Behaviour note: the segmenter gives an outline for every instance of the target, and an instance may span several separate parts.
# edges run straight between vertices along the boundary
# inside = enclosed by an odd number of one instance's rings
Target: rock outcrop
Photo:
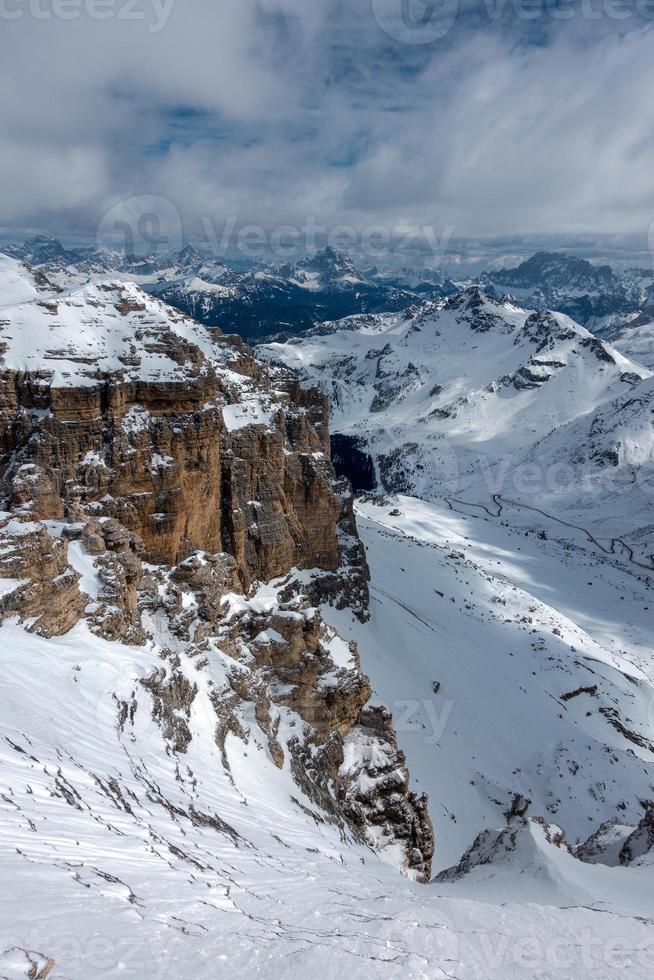
[[[0,489],[6,510],[0,518],[0,613],[47,637],[67,633],[80,619],[102,639],[159,649],[162,665],[142,682],[153,718],[173,754],[184,755],[193,736],[188,723],[194,703],[210,685],[203,672],[217,658],[227,666],[224,688],[213,687],[208,700],[219,747],[229,738],[262,740],[276,766],[287,769],[321,815],[361,841],[390,854],[417,880],[429,880],[433,838],[425,801],[411,793],[404,757],[397,747],[390,714],[367,704],[371,691],[355,650],[324,624],[316,605],[327,600],[366,616],[367,568],[355,525],[349,486],[335,479],[330,461],[327,402],[316,390],[305,391],[287,371],[263,367],[240,340],[210,332],[170,311],[129,284],[106,284],[54,299],[32,301],[4,312],[0,325]],[[131,724],[142,701],[136,694],[117,703],[119,728]]]
[[[79,576],[69,564],[66,542],[52,538],[43,524],[19,519],[10,514],[0,514],[0,616],[18,614],[30,630],[51,636],[66,633],[83,614],[85,603],[78,587]]]
[[[114,518],[141,538],[147,557],[175,562],[198,549],[215,552],[226,549],[236,557],[245,588],[252,579],[274,577],[295,564],[335,570],[340,560],[335,531],[342,505],[332,489],[326,402],[318,392],[304,392],[288,373],[265,371],[242,342],[209,332],[152,301],[132,285],[91,286],[63,300],[25,304],[7,312],[0,325],[6,367],[0,380],[0,449],[2,453],[2,492],[10,508],[40,519]]]

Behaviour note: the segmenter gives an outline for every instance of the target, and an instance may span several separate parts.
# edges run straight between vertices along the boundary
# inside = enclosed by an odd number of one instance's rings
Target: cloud
[[[530,233],[646,231],[654,215],[654,136],[647,128],[654,101],[653,25],[645,19],[616,20],[600,7],[601,17],[560,20],[550,15],[528,18],[516,0],[429,4],[422,0],[383,0],[381,19],[371,0],[357,5],[341,0],[174,0],[138,0],[139,19],[120,18],[126,0],[109,0],[115,15],[101,22],[89,16],[82,0],[76,20],[35,19],[24,0],[24,16],[1,23],[0,56],[2,155],[0,159],[0,218],[5,226],[39,226],[59,233],[94,234],[103,214],[124,197],[162,194],[178,209],[188,235],[199,232],[203,216],[219,225],[232,215],[241,224],[301,223],[309,216],[323,224],[415,223],[454,227],[456,236]],[[407,43],[393,24],[412,34],[423,20],[434,34],[431,10],[452,20],[449,30],[425,43]],[[1,10],[18,9],[22,0],[5,0]],[[45,11],[55,0],[38,0]]]

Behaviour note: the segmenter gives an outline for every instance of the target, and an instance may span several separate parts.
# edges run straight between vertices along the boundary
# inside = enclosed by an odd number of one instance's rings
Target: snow
[[[98,599],[101,589],[101,584],[95,566],[93,556],[88,553],[80,541],[71,541],[68,546],[68,559],[75,571],[79,573],[81,577],[79,584],[80,589],[94,600]]]
[[[1,285],[0,298],[0,308],[4,309],[15,304],[26,302],[39,298],[41,293],[35,281],[33,273],[24,265],[17,260],[9,257],[0,252],[0,281]]]
[[[416,886],[357,843],[343,840],[337,828],[312,816],[312,805],[285,770],[277,770],[262,745],[227,737],[228,772],[214,743],[209,683],[223,685],[232,660],[213,654],[208,673],[182,654],[183,671],[200,688],[189,723],[194,736],[185,756],[171,756],[151,715],[150,694],[138,681],[163,665],[156,647],[128,647],[98,639],[81,624],[64,637],[47,641],[6,622],[0,630],[2,820],[0,830],[5,887],[0,898],[2,975],[19,978],[24,960],[21,950],[35,951],[39,964],[54,960],[53,979],[84,980],[90,976],[193,980],[224,967],[243,980],[263,975],[290,980],[309,973],[333,980],[344,975],[389,978],[516,980],[561,976],[613,980],[617,959],[633,978],[646,978],[651,970],[651,927],[643,917],[533,904],[529,897],[539,893],[550,901],[561,896],[508,872],[491,888],[483,885],[489,900],[469,900],[462,884]],[[589,865],[583,868],[585,886],[622,870]],[[116,725],[119,699],[134,705],[124,731]],[[348,746],[347,765],[356,765],[362,746]],[[515,904],[516,881],[525,904]]]
[[[0,342],[4,346],[3,361],[7,368],[17,371],[33,371],[47,374],[54,387],[87,386],[97,384],[99,378],[107,373],[120,374],[146,381],[164,381],[185,380],[193,365],[179,364],[161,342],[169,331],[190,341],[206,355],[219,362],[219,354],[209,331],[197,324],[187,321],[159,302],[150,298],[131,282],[113,282],[90,284],[63,294],[4,307],[0,327]],[[0,298],[5,296],[3,285]]]
[[[654,585],[638,579],[617,562],[613,563],[572,541],[565,549],[559,542],[496,523],[490,517],[452,512],[447,507],[402,496],[386,502],[358,501],[358,524],[371,569],[371,621],[362,625],[350,612],[324,607],[323,614],[344,638],[355,640],[376,696],[391,709],[415,789],[429,793],[437,841],[435,871],[454,864],[481,829],[501,826],[514,793],[532,800],[531,812],[561,824],[572,844],[580,842],[610,817],[635,825],[643,814],[638,800],[650,798],[653,778],[651,751],[632,742],[615,729],[602,709],[616,709],[627,728],[651,742],[654,713],[654,661],[651,626]],[[596,685],[598,692],[562,700],[562,695]]]
[[[457,499],[497,511],[493,494],[524,507],[534,507],[603,538],[610,551],[616,539],[624,539],[644,566],[651,565],[651,488],[654,483],[654,386],[651,372],[560,313],[530,314],[509,301],[498,301],[475,288],[439,303],[430,303],[399,313],[355,316],[324,325],[300,339],[258,347],[261,357],[293,368],[304,382],[320,386],[330,399],[332,432],[357,439],[357,448],[371,459],[376,485],[391,492],[406,492],[430,500]]]
[[[222,297],[229,297],[234,295],[235,291],[233,287],[229,287],[216,283],[208,282],[195,275],[185,282],[185,288],[190,292],[200,292],[212,294]]]
[[[545,827],[539,821],[529,820],[524,825],[518,821],[510,830],[486,831],[479,843],[476,866],[459,880],[438,884],[445,894],[471,898],[477,901],[501,902],[510,889],[513,900],[565,907],[570,904],[581,904],[600,909],[619,907],[625,915],[652,915],[654,911],[654,890],[651,886],[651,872],[643,868],[607,867],[603,865],[589,865],[575,858],[566,848],[553,842],[551,836],[556,827]]]
[[[336,823],[294,780],[288,757],[278,769],[249,700],[239,702],[243,738],[230,729],[219,745],[216,694],[232,697],[249,665],[227,655],[213,638],[195,646],[172,633],[161,611],[143,615],[151,638],[141,646],[104,641],[82,621],[63,637],[47,639],[10,620],[0,624],[0,850],[4,887],[0,896],[0,976],[36,976],[51,964],[51,980],[190,979],[226,972],[242,980],[268,975],[293,980],[301,976],[485,980],[650,978],[654,969],[652,859],[646,835],[635,830],[654,791],[654,653],[652,645],[653,577],[643,564],[650,553],[647,488],[635,482],[651,461],[652,376],[562,316],[529,324],[525,310],[482,301],[488,329],[474,330],[469,309],[451,303],[408,318],[395,314],[350,319],[294,344],[266,348],[330,392],[337,431],[363,435],[379,466],[396,449],[411,486],[431,499],[402,495],[358,501],[358,523],[371,571],[371,620],[362,624],[348,609],[322,608],[330,627],[324,641],[335,667],[320,680],[329,687],[355,664],[354,640],[376,695],[392,711],[415,791],[429,793],[436,834],[435,872],[453,867],[468,850],[468,867],[420,887],[398,873],[396,849],[376,829],[381,855]],[[227,429],[274,424],[274,406],[221,361],[211,334],[126,284],[88,285],[42,303],[19,264],[0,259],[0,274],[8,276],[0,335],[10,367],[48,372],[52,384],[95,384],[100,372],[117,371],[145,379],[184,380],[185,368],[155,349],[163,331],[194,344],[245,399],[222,409]],[[589,476],[587,503],[577,494],[494,496],[474,465],[479,448],[515,478],[518,465],[538,457],[551,461],[613,448],[636,486],[615,501],[586,458],[569,463]],[[197,692],[186,719],[192,738],[185,751],[175,751],[163,735],[150,687],[153,679],[170,677],[174,666]],[[305,569],[223,600],[225,622],[274,610],[277,618],[313,619],[316,609],[280,608],[280,591],[292,575],[305,582],[320,571]],[[359,728],[346,737],[341,768],[363,793],[373,793],[376,779],[364,770],[385,749]],[[96,601],[102,591],[94,560],[78,540],[67,548],[81,591]],[[581,862],[556,837],[558,826],[574,846],[600,828],[601,860]],[[307,738],[297,715],[276,705],[280,738]],[[505,815],[518,794],[530,800],[529,819],[507,826]],[[634,830],[634,866],[620,867],[615,853]],[[150,424],[146,411],[133,407],[127,424],[138,432]],[[281,645],[282,634],[271,628],[258,633],[256,645]],[[10,518],[8,533],[30,535],[39,525]],[[18,579],[0,580],[0,599],[26,583]],[[180,605],[191,617],[198,600],[183,590]],[[451,475],[464,477],[461,495],[451,493]],[[63,522],[47,522],[53,537],[62,535]],[[534,387],[515,384],[527,368]],[[152,466],[170,466],[170,458],[154,455]]]
[[[129,433],[133,434],[147,430],[150,424],[151,416],[149,412],[140,406],[132,406],[124,416],[122,422],[123,428]]]
[[[613,345],[629,358],[643,364],[650,370],[654,370],[654,320],[640,317],[637,324],[629,323],[616,333],[613,333],[611,341]]]
[[[0,600],[14,593],[24,586],[28,584],[30,580],[28,579],[2,578],[0,581]]]
[[[228,431],[232,432],[249,425],[264,425],[269,428],[272,424],[277,410],[276,406],[271,407],[265,404],[261,398],[247,399],[235,404],[224,406],[222,410],[224,421]]]

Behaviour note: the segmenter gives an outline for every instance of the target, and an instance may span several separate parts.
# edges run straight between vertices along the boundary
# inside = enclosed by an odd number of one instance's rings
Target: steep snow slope
[[[59,291],[57,287],[50,283],[44,275],[29,268],[17,259],[8,257],[0,252],[0,309],[15,304],[38,299]]]
[[[507,827],[482,832],[455,868],[449,869],[438,876],[438,884],[448,884],[447,893],[488,901],[500,901],[510,890],[514,900],[533,901],[561,906],[580,903],[597,908],[610,908],[618,904],[630,914],[654,914],[654,894],[650,869],[643,867],[611,867],[604,865],[589,865],[578,859],[559,828],[539,818],[513,818]]]
[[[579,843],[609,817],[634,826],[644,814],[640,802],[654,797],[654,661],[651,631],[654,583],[639,577],[617,560],[612,564],[573,540],[566,545],[499,524],[486,515],[474,516],[407,497],[359,502],[358,522],[371,570],[371,621],[360,625],[346,612],[324,611],[343,636],[355,638],[376,693],[394,711],[399,738],[418,788],[430,794],[437,844],[435,869],[454,864],[482,827],[499,827],[517,794],[532,801],[530,811],[562,826],[572,844]]]
[[[508,508],[517,502],[522,506],[522,520],[536,521],[547,513],[573,523],[598,548],[608,554],[623,552],[644,572],[654,571],[654,525],[652,521],[652,505],[654,501],[654,379],[650,377],[634,387],[632,391],[611,399],[590,413],[561,426],[539,441],[519,462],[522,471],[540,474],[541,478],[530,500],[525,490],[507,504]],[[565,525],[556,526],[556,521],[550,526],[565,532]]]
[[[650,402],[649,372],[563,315],[550,313],[530,314],[509,302],[499,302],[475,287],[438,305],[426,304],[400,314],[350,318],[324,327],[307,337],[285,344],[271,344],[260,348],[263,357],[293,367],[304,380],[319,384],[329,396],[333,411],[332,429],[342,440],[334,446],[345,461],[356,452],[371,461],[376,484],[387,490],[412,493],[431,499],[452,495],[489,505],[493,493],[547,509],[551,507],[606,527],[616,506],[613,496],[616,483],[625,488],[625,498],[616,508],[623,513],[613,533],[622,535],[651,524],[647,493],[630,493],[636,470],[645,484],[652,477],[652,430],[650,409],[632,410],[632,398]],[[590,514],[579,483],[585,475],[595,486]],[[563,436],[568,465],[563,467],[555,433],[570,423]],[[586,453],[587,429],[593,430],[594,447]]]
[[[334,979],[346,972],[354,976],[518,980],[565,976],[614,980],[616,946],[632,977],[645,979],[651,966],[651,924],[643,918],[515,904],[513,876],[485,904],[456,898],[457,885],[413,886],[326,820],[285,770],[277,769],[257,731],[255,718],[242,717],[254,735],[245,743],[237,733],[228,733],[223,757],[215,740],[212,690],[221,691],[234,664],[229,658],[211,658],[210,669],[178,647],[178,669],[200,692],[186,721],[193,736],[185,753],[176,752],[164,737],[148,680],[168,667],[158,643],[131,648],[92,636],[83,624],[65,637],[45,640],[8,623],[0,631],[2,820],[0,830],[3,877],[13,885],[0,896],[0,961],[2,977],[27,977],[30,961],[54,965],[49,980],[85,980],[89,977],[192,980],[224,969],[240,979],[270,974],[292,980],[309,972]],[[519,899],[544,895],[524,882]],[[588,866],[588,873],[603,880],[611,869]],[[163,628],[159,642],[175,645],[175,639]]]
[[[654,319],[651,318],[651,310],[649,314],[644,314],[611,335],[611,343],[626,356],[644,365],[650,370],[654,370]]]

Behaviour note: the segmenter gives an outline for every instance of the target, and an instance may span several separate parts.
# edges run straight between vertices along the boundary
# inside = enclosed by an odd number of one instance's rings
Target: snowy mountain
[[[456,864],[481,829],[501,828],[516,796],[530,801],[530,813],[561,825],[572,845],[580,844],[607,819],[634,827],[643,816],[643,803],[652,797],[654,670],[651,654],[651,610],[654,603],[654,580],[617,560],[611,560],[573,535],[564,541],[546,520],[529,528],[509,511],[501,522],[476,509],[396,495],[390,498],[366,497],[357,502],[358,525],[370,567],[371,620],[361,624],[347,611],[325,611],[326,618],[344,637],[355,640],[377,696],[394,712],[400,740],[417,785],[429,794],[437,841],[434,868],[438,871]]]
[[[627,948],[630,976],[650,975],[654,681],[651,642],[652,577],[617,544],[610,554],[576,531],[490,495],[449,496],[440,485],[460,462],[470,485],[503,448],[517,462],[536,452],[594,472],[606,447],[617,446],[617,469],[646,472],[640,454],[651,431],[651,375],[562,315],[529,313],[475,289],[439,302],[326,324],[301,340],[260,348],[268,367],[242,342],[194,322],[129,282],[109,278],[63,289],[17,259],[0,258],[0,496],[0,689],[0,827],[4,888],[0,906],[0,976],[194,979],[226,964],[237,977],[341,976],[478,978],[615,977],[614,947]],[[353,504],[348,487],[331,471],[325,398],[270,362],[285,360],[330,391],[344,468],[351,467],[356,444],[374,482],[424,491],[432,501],[379,491]],[[199,272],[203,258],[189,250],[183,260]],[[587,449],[583,461],[568,456],[576,444]]]
[[[292,367],[305,382],[320,384],[332,403],[332,444],[335,463],[362,490],[375,491],[358,501],[358,522],[371,570],[371,620],[358,625],[345,612],[327,619],[357,643],[380,697],[395,709],[406,706],[401,733],[412,772],[431,795],[438,839],[437,868],[454,867],[475,836],[474,825],[486,825],[482,859],[476,861],[494,884],[486,890],[478,874],[438,878],[469,898],[518,894],[557,904],[596,890],[596,901],[615,902],[614,882],[598,883],[575,854],[564,858],[531,824],[525,850],[511,843],[506,874],[498,872],[512,835],[500,828],[515,799],[529,800],[533,815],[560,824],[573,850],[606,818],[634,830],[652,793],[652,704],[651,615],[654,563],[650,494],[654,483],[652,374],[562,314],[527,312],[474,286],[459,295],[392,314],[328,322],[307,337],[258,349],[264,359]],[[552,887],[538,889],[531,878],[551,877]],[[632,887],[641,896],[649,889],[647,876]],[[403,677],[398,686],[397,660],[401,650]],[[520,875],[524,893],[507,883]]]
[[[633,270],[622,275],[614,272],[609,265],[594,265],[587,260],[557,252],[538,252],[515,268],[488,271],[479,276],[479,282],[498,291],[511,293],[523,307],[539,311],[556,310],[566,314],[595,332],[603,334],[628,321],[639,312],[648,301],[649,290],[654,282],[654,274],[634,276]]]
[[[222,260],[200,252],[188,243],[179,252],[152,256],[130,256],[119,251],[96,246],[65,249],[57,240],[38,236],[19,245],[5,247],[5,253],[33,265],[63,289],[113,278],[130,279],[162,300],[208,326],[222,328],[249,338],[302,333],[324,319],[342,317],[352,313],[402,309],[420,297],[441,297],[457,290],[444,275],[436,274],[427,280],[419,277],[408,284],[399,276],[389,276],[374,269],[364,274],[357,270],[350,256],[328,247],[301,262],[281,264],[250,263],[248,268],[237,268]]]
[[[7,255],[13,258],[18,259],[31,265],[41,265],[65,259],[68,253],[59,240],[48,236],[39,235],[28,239],[21,243],[10,244],[3,247],[2,251]]]
[[[58,287],[53,283],[41,272],[32,268],[21,261],[8,257],[0,252],[0,308],[11,306],[15,304],[51,295],[59,292]]]
[[[562,314],[526,312],[510,300],[499,301],[476,286],[443,302],[412,307],[401,314],[355,317],[324,325],[309,336],[287,343],[261,346],[260,356],[295,369],[304,381],[321,386],[331,400],[334,456],[360,491],[380,487],[389,492],[412,493],[432,500],[459,496],[491,506],[493,494],[582,518],[600,527],[615,509],[613,493],[618,486],[625,491],[623,514],[618,507],[615,534],[632,534],[651,523],[647,490],[631,489],[636,471],[643,486],[651,476],[652,419],[648,408],[651,398],[649,372]],[[592,504],[578,492],[582,478],[591,482]]]
[[[209,263],[178,276],[166,273],[152,289],[155,294],[177,308],[192,315],[207,325],[227,328],[249,339],[257,339],[270,335],[296,335],[304,332],[323,320],[352,313],[402,309],[417,298],[417,294],[405,285],[389,282],[375,274],[367,275],[358,270],[349,256],[328,247],[301,262],[279,265],[264,265],[252,271],[236,272],[219,263]],[[441,283],[431,287],[431,295],[439,296],[455,290],[454,286]]]
[[[643,364],[650,370],[654,370],[654,320],[651,312],[646,312],[635,318],[619,329],[611,333],[611,343],[629,358]]]

